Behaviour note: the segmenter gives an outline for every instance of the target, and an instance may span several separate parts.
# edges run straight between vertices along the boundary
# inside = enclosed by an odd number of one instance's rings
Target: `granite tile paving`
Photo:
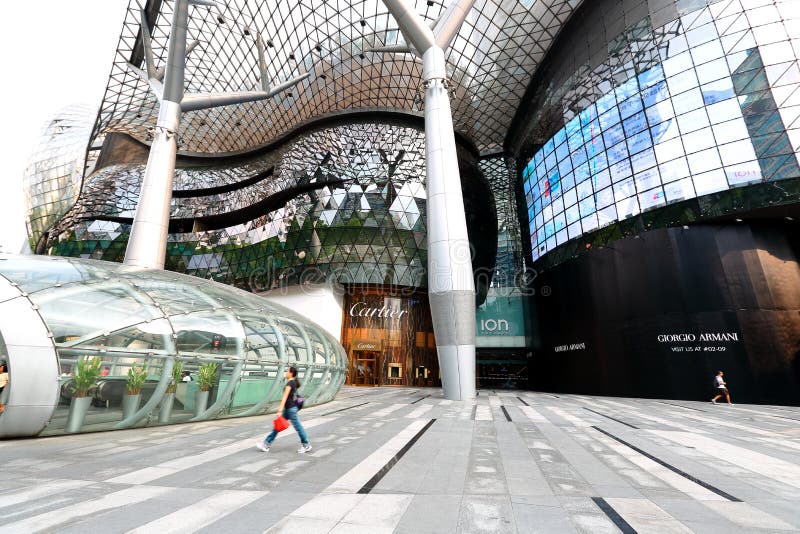
[[[0,441],[0,534],[26,532],[87,532],[366,533],[373,534],[673,532],[800,532],[800,407],[743,405],[732,407],[701,402],[596,397],[523,391],[482,390],[474,401],[447,401],[436,389],[344,387],[333,402],[300,412],[314,449],[306,455],[297,454],[298,438],[291,428],[279,436],[267,454],[254,447],[271,425],[271,416],[223,419],[209,422],[45,438]]]

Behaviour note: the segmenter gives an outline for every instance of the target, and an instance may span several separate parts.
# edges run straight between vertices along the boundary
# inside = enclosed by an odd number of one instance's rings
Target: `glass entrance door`
[[[355,377],[354,384],[359,385],[372,386],[377,384],[376,379],[376,359],[357,359],[355,362]]]

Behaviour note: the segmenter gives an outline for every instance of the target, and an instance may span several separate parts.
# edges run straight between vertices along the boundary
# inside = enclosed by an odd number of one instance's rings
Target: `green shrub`
[[[198,384],[200,391],[209,391],[215,381],[218,364],[214,362],[207,362],[200,365],[198,373]]]
[[[100,374],[101,362],[101,358],[97,356],[91,356],[85,355],[77,361],[76,371],[73,380],[72,390],[75,397],[86,397],[89,389],[96,381]]]
[[[126,389],[129,395],[138,395],[141,391],[142,386],[146,380],[146,364],[141,364],[141,366],[134,362],[129,369],[127,375]]]
[[[177,360],[174,363],[172,373],[172,380],[170,384],[167,388],[166,393],[176,393],[178,382],[179,384],[181,380],[182,368],[182,362]]]

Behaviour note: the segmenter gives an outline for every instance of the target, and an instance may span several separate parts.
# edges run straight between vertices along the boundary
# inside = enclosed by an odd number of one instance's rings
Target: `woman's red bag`
[[[278,416],[273,422],[274,428],[277,432],[281,432],[289,427],[289,421],[282,416]]]

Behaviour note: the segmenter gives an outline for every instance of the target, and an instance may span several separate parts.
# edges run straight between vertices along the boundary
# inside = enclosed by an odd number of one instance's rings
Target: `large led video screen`
[[[712,6],[652,30],[649,37],[636,37],[652,49],[632,55],[622,71],[630,76],[619,85],[606,75],[619,66],[620,54],[583,76],[572,76],[562,102],[565,125],[537,151],[522,171],[534,261],[567,241],[604,226],[672,203],[754,183],[800,176],[797,153],[800,148],[800,47],[793,47],[788,37],[800,38],[800,9],[785,2],[733,14]],[[582,93],[580,111],[575,111],[576,91]]]

